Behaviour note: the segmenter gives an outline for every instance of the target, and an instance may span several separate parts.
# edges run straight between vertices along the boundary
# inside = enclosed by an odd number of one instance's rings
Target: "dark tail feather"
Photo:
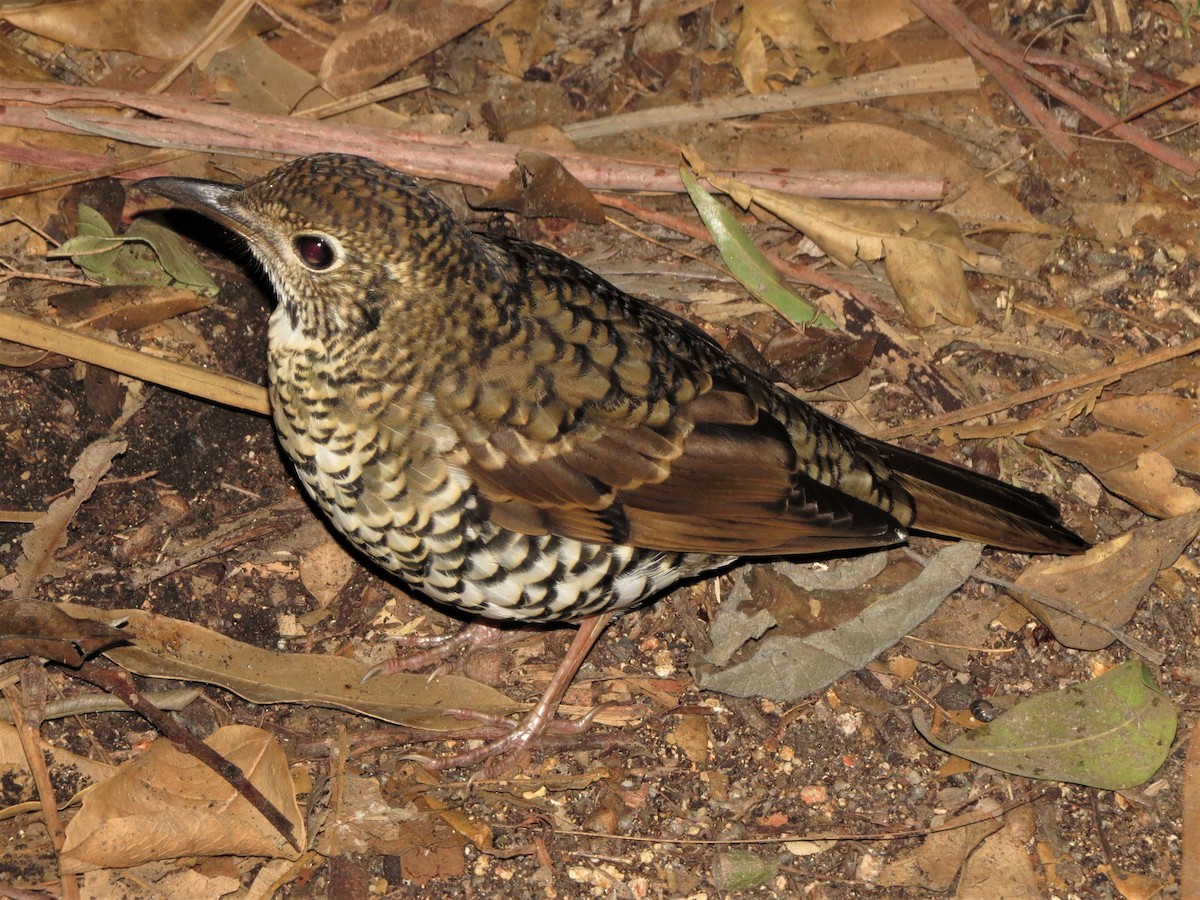
[[[960,538],[1025,553],[1077,554],[1089,548],[1089,544],[1062,524],[1060,512],[1053,502],[1041,495],[930,457],[917,454],[892,445],[877,444],[876,448],[896,479],[913,497],[915,517],[909,528],[943,536]]]

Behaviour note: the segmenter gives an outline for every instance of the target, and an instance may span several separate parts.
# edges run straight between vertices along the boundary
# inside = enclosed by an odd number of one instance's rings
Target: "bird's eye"
[[[293,242],[296,254],[308,268],[319,271],[329,269],[335,261],[335,250],[330,240],[320,235],[308,234],[303,234],[296,237]]]

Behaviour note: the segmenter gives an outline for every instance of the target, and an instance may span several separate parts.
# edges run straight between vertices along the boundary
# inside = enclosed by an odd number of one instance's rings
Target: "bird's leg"
[[[518,753],[527,748],[548,729],[556,710],[582,663],[613,615],[610,611],[585,617],[582,621],[571,645],[539,701],[520,723],[509,734],[471,750],[431,757],[416,754],[408,756],[432,771],[472,766],[484,760],[504,754]],[[448,714],[466,718],[478,718],[471,710],[447,710]],[[592,714],[583,717],[584,728],[590,723]],[[571,726],[567,730],[582,730]]]
[[[464,648],[478,649],[499,646],[526,636],[535,631],[535,627],[497,625],[495,621],[479,617],[455,631],[443,635],[427,636],[408,635],[395,639],[400,647],[416,648],[418,652],[398,657],[379,664],[370,669],[363,678],[364,682],[378,676],[421,669],[442,661]]]

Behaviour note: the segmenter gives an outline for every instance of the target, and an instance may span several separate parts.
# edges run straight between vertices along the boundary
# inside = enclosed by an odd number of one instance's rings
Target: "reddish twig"
[[[187,98],[52,84],[0,81],[0,124],[31,129],[102,135],[146,146],[256,155],[273,154],[289,157],[333,150],[363,154],[418,176],[492,187],[510,173],[516,154],[531,147],[440,136],[244,111]],[[916,200],[941,199],[944,182],[941,178],[839,172],[815,173],[745,170],[722,173],[754,185],[806,196]],[[676,167],[574,152],[560,154],[563,165],[592,190],[683,192]],[[63,113],[64,107],[137,109],[156,119],[115,119],[86,112]]]
[[[914,5],[945,30],[990,71],[993,64],[1001,64],[1017,71],[1026,79],[1121,139],[1162,163],[1193,177],[1200,171],[1200,165],[1181,153],[1153,139],[1136,127],[1122,122],[1118,117],[1040,71],[1028,62],[1026,52],[1016,44],[974,23],[957,7],[943,0],[913,0]],[[1043,118],[1026,111],[1035,125],[1040,127]]]

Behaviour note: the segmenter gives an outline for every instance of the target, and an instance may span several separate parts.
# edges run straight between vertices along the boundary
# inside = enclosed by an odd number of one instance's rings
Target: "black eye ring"
[[[315,234],[301,234],[294,238],[293,244],[296,254],[304,265],[313,270],[320,271],[329,269],[337,259],[333,243],[326,237]]]

